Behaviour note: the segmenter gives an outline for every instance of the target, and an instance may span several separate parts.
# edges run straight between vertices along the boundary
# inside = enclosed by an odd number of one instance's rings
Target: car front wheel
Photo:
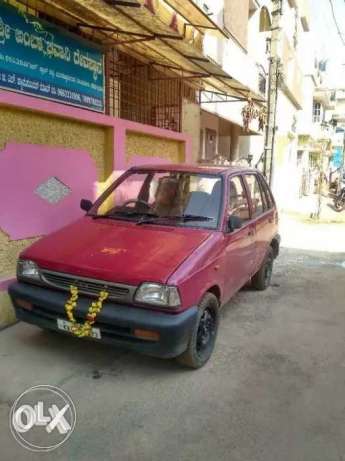
[[[178,362],[188,367],[196,369],[201,367],[208,361],[212,354],[215,345],[219,322],[219,303],[215,295],[211,293],[207,293],[200,302],[197,319],[191,334],[187,350],[182,355],[177,358]]]

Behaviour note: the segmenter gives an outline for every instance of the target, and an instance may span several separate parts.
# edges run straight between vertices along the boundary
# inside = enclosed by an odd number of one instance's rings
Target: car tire
[[[219,325],[219,302],[215,295],[211,293],[206,293],[199,305],[197,320],[196,321],[192,331],[187,349],[183,354],[177,357],[177,361],[181,364],[190,368],[197,369],[203,366],[210,358],[214,349]]]
[[[267,289],[270,285],[273,271],[274,256],[274,252],[272,247],[270,247],[267,253],[264,261],[261,267],[257,273],[253,276],[252,281],[252,285],[256,290],[263,291]]]

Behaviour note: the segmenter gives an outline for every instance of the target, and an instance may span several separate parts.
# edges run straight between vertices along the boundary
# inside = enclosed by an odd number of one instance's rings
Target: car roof
[[[164,172],[176,171],[177,172],[199,173],[210,174],[218,174],[227,175],[235,173],[252,172],[256,172],[258,171],[250,167],[232,166],[219,166],[191,164],[150,164],[148,165],[140,165],[134,166],[129,169],[134,170],[158,170]]]

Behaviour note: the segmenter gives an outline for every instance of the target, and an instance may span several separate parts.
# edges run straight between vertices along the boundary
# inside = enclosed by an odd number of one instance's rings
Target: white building
[[[262,10],[263,6],[270,1],[238,0],[214,0],[205,2],[213,16],[228,34],[228,40],[223,40],[207,33],[204,40],[204,53],[217,63],[236,80],[264,99],[266,95],[268,61],[266,52],[268,32],[260,32],[260,20],[263,25],[265,19],[269,21],[269,15],[267,10]],[[263,151],[264,137],[258,128],[258,121],[254,120],[250,125],[250,132],[246,133],[243,128],[242,109],[247,102],[247,94],[243,93],[243,101],[230,101],[222,95],[213,94],[205,92],[202,95],[201,109],[200,152],[200,161],[208,162],[219,156],[225,159],[233,161],[243,158],[253,157],[254,161],[260,157]]]

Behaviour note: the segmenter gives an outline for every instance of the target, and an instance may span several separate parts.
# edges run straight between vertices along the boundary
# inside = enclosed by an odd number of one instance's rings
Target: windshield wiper
[[[121,216],[128,217],[135,217],[142,216],[148,219],[151,218],[155,218],[159,216],[157,215],[152,213],[135,211],[116,211],[110,214],[92,215],[90,216],[94,219],[117,219],[121,217]]]
[[[168,219],[173,220],[182,220],[183,222],[194,221],[214,221],[214,218],[209,217],[200,215],[182,214],[184,215],[176,216],[169,216]]]
[[[99,219],[116,219],[111,215],[104,215],[106,214],[97,215],[91,214],[93,215],[89,215],[92,219],[96,220]]]
[[[160,221],[172,221],[193,222],[214,221],[214,218],[203,216],[197,215],[183,214],[185,215],[169,216],[153,216],[150,218],[144,218],[136,223],[138,224],[136,225],[156,223]]]

